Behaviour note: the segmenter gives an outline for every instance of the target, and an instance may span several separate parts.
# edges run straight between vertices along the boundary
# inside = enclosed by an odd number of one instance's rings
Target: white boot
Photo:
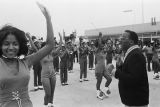
[[[154,74],[154,79],[158,79],[159,78],[159,74],[157,73]]]
[[[102,101],[103,99],[103,92],[99,90],[97,90],[97,98],[101,99]]]
[[[50,103],[48,103],[47,107],[52,107],[52,104]]]
[[[82,82],[82,79],[78,80],[81,82]]]
[[[86,78],[82,79],[85,81],[90,81]]]
[[[37,91],[38,90],[38,86],[34,86],[34,91]]]
[[[108,95],[112,93],[111,92],[109,88],[110,87],[105,87],[104,92],[104,94],[108,97],[110,96]]]

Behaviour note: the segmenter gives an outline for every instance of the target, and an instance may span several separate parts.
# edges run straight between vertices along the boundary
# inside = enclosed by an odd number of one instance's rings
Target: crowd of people
[[[93,41],[85,42],[84,40],[80,40],[78,45],[73,43],[72,40],[70,40],[63,42],[61,34],[59,32],[60,41],[56,43],[56,39],[54,36],[51,19],[49,13],[46,8],[42,4],[37,3],[44,16],[46,20],[47,30],[47,38],[45,42],[43,40],[39,40],[35,37],[15,27],[9,25],[5,25],[0,31],[0,107],[33,107],[32,102],[29,97],[28,90],[28,85],[30,77],[28,72],[33,68],[34,76],[34,90],[44,90],[45,95],[44,98],[44,105],[50,107],[54,107],[53,102],[54,95],[54,91],[56,87],[56,74],[60,75],[60,82],[62,86],[68,85],[68,73],[74,73],[73,67],[75,63],[80,63],[79,82],[88,81],[87,72],[87,66],[91,70],[95,71],[96,82],[95,85],[96,94],[97,98],[102,99],[106,96],[110,95],[111,91],[109,87],[112,81],[112,76],[119,80],[119,91],[121,100],[125,107],[148,107],[149,101],[149,87],[147,71],[150,72],[152,69],[154,72],[154,80],[159,78],[160,65],[159,58],[159,46],[158,42],[150,43],[143,45],[139,43],[138,35],[134,31],[126,30],[123,35],[118,41],[114,41],[110,38],[108,39],[104,39],[101,31],[97,40]],[[106,80],[104,91],[101,88],[101,83],[104,76]],[[116,66],[112,65],[112,60],[116,60]],[[152,68],[150,64],[150,63],[152,63]]]

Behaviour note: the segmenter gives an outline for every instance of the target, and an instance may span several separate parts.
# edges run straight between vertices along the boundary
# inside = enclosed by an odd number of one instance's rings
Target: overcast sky
[[[63,28],[67,35],[68,35],[75,30],[77,31],[77,35],[84,35],[84,31],[88,29],[102,28],[107,27],[120,26],[134,24],[143,23],[143,18],[145,23],[147,22],[151,22],[151,17],[156,17],[157,22],[158,21],[160,20],[160,0],[0,0],[0,25],[2,26],[7,23],[11,24],[17,27],[18,27],[26,32],[30,32],[31,34],[36,36],[45,37],[46,33],[45,19],[36,4],[36,1],[38,1],[46,6],[51,14],[54,32],[57,37],[58,32],[63,32]],[[127,10],[132,10],[129,12],[123,12]],[[143,8],[143,15],[142,12],[142,6]]]

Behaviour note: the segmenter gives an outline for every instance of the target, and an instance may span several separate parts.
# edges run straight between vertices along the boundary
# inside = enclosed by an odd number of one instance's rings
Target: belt
[[[22,107],[21,100],[20,96],[19,91],[15,91],[17,92],[12,92],[12,98],[13,96],[12,100],[16,100],[18,104],[18,107]]]
[[[21,100],[24,99],[29,98],[28,92],[28,88],[20,88],[22,89],[17,89],[11,90],[13,89],[7,90],[0,90],[0,103],[3,102],[1,103],[5,102],[12,101],[17,101],[18,107],[22,107],[22,105]]]

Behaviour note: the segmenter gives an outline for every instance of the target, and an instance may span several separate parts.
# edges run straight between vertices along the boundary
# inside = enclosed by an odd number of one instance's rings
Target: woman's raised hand
[[[27,38],[30,38],[31,37],[29,32],[28,32],[25,34]]]
[[[60,45],[64,44],[63,43],[62,38],[62,36],[59,32],[60,41]]]
[[[38,2],[36,2],[41,11],[45,17],[45,18],[49,18],[50,19],[51,18],[49,13],[46,7]]]

